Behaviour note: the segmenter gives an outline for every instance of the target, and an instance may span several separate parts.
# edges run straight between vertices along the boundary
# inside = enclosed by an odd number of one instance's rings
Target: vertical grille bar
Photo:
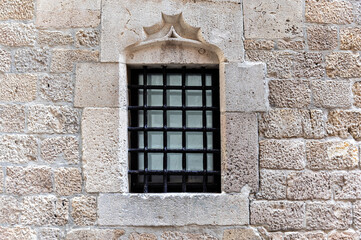
[[[203,151],[204,149],[203,156],[203,173],[204,171],[203,178],[203,192],[207,192],[207,152],[206,154],[207,146],[207,136],[206,127],[207,123],[206,114],[206,110],[204,109],[202,110],[203,130]],[[201,71],[202,81],[202,105],[205,106],[206,106],[206,89],[205,91],[206,83],[206,79],[205,68],[203,67]]]
[[[186,125],[186,113],[185,109],[186,105],[186,95],[185,91],[186,77],[186,67],[183,67],[182,70],[182,115],[182,124],[183,128],[182,135],[182,147],[184,151],[186,149],[186,131],[185,133]],[[185,175],[186,169],[186,153],[184,152],[182,154],[182,168],[183,172],[182,179],[182,191],[185,192],[186,192],[186,173]]]
[[[144,121],[144,151],[145,149],[144,156],[144,171],[145,169],[144,178],[144,193],[148,193],[148,151],[147,153],[148,147],[148,134],[147,130],[148,124],[148,116],[147,109],[144,109],[143,115]],[[143,70],[143,82],[144,86],[143,91],[143,101],[145,108],[147,105],[147,67],[144,67]]]
[[[165,129],[163,132],[164,154],[163,152],[163,186],[165,194],[168,191],[167,186],[167,177],[168,179],[167,172],[168,167],[167,164],[167,110],[163,110],[163,125]],[[166,66],[163,66],[163,105],[166,109],[167,105],[167,77]]]

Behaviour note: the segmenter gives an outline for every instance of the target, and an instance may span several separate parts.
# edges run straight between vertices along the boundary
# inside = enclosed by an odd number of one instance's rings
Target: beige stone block
[[[75,94],[74,105],[77,107],[126,107],[128,98],[127,93],[127,89],[124,89],[124,91],[119,91],[119,65],[114,63],[83,63],[77,64],[76,71],[76,79]]]
[[[35,27],[33,24],[27,24],[12,22],[10,23],[0,23],[0,44],[6,46],[14,47],[27,46],[33,46],[35,43],[36,34]]]
[[[33,18],[34,12],[34,1],[32,0],[14,0],[10,1],[1,1],[0,4],[0,20],[11,20],[9,19],[18,20],[30,20]]]
[[[28,227],[0,227],[0,235],[3,239],[10,240],[35,240],[36,238],[36,231]]]
[[[100,39],[100,31],[98,30],[93,29],[91,30],[80,30],[76,32],[76,45],[79,47],[95,47],[99,45]]]
[[[254,229],[250,228],[236,228],[234,229],[228,229],[223,232],[223,240],[260,240],[262,239],[259,235]]]
[[[18,224],[19,222],[19,217],[21,213],[22,209],[21,202],[20,204],[19,200],[11,196],[0,196],[0,224],[7,224],[11,225]],[[2,172],[0,175],[2,178]]]
[[[57,106],[37,105],[33,105],[28,107],[28,120],[27,118],[28,128],[29,132],[36,133],[78,133],[80,127],[79,124],[79,114],[78,110],[67,106]]]
[[[81,2],[74,0],[46,1],[48,0],[37,0],[36,3],[36,24],[38,28],[57,28],[61,29],[68,28],[91,27],[97,27],[100,23],[100,14],[101,0],[82,0]]]
[[[42,229],[38,229],[38,240],[63,240],[65,236],[63,230],[56,228],[40,228]]]
[[[40,146],[41,156],[43,160],[49,163],[72,164],[79,164],[79,143],[77,137],[67,136],[62,136],[60,137],[53,137],[42,140]]]
[[[192,240],[198,240],[202,239],[207,240],[215,240],[219,239],[209,234],[201,233],[189,233],[177,232],[173,232],[167,231],[169,232],[164,232],[161,236],[161,240],[183,239]],[[135,240],[157,240],[158,238],[153,234],[143,234],[133,233],[130,235],[130,239]]]
[[[74,88],[73,77],[69,74],[53,74],[49,75],[43,75],[39,76],[40,97],[45,100],[52,102],[72,102],[73,100],[74,92]]]
[[[241,189],[247,184],[253,192],[258,190],[258,139],[257,116],[256,114],[246,113],[227,113],[222,116],[222,126],[224,130],[222,138],[222,165],[223,191],[228,192],[241,192]]]
[[[321,199],[325,200],[330,199],[332,194],[331,187],[331,175],[327,172],[316,172],[306,171],[304,172],[300,172],[290,173],[287,178],[287,198],[293,200],[310,200]]]
[[[54,183],[55,191],[57,195],[66,196],[77,194],[81,192],[82,188],[82,178],[80,170],[76,168],[59,168],[54,171]]]
[[[125,231],[120,229],[74,229],[70,231],[69,231],[66,236],[65,240],[82,240],[86,239],[93,240],[105,240],[109,239],[113,240],[118,239],[125,234]]]
[[[338,136],[342,138],[347,138],[351,135],[355,140],[360,140],[361,138],[361,125],[360,127],[359,123],[361,120],[361,113],[360,111],[348,110],[334,110],[329,112],[328,116],[327,125],[327,131],[328,135],[333,136]]]
[[[360,108],[361,106],[361,82],[355,82],[353,85],[352,89],[353,95],[353,97],[354,103],[353,103],[355,106]]]
[[[82,226],[95,225],[97,218],[97,201],[96,197],[90,196],[82,196],[80,197],[76,197],[72,199],[72,211],[71,215],[75,224],[79,226]]]
[[[244,41],[244,48],[247,50],[270,50],[274,49],[274,45],[275,45],[274,41],[270,40],[262,40],[248,39]]]
[[[361,62],[359,53],[343,52],[334,52],[327,56],[326,57],[326,71],[328,76],[332,78],[340,77],[345,78],[354,78],[361,77],[361,66],[360,62]]]
[[[324,0],[306,0],[306,11],[305,13],[306,21],[310,22],[319,23],[324,23],[345,24],[350,24],[353,20],[353,7],[351,3],[347,1],[331,0],[332,1]]]
[[[348,81],[325,81],[320,80],[316,81],[313,81],[312,84],[313,102],[316,107],[331,108],[343,108],[350,107],[352,104],[351,83]]]
[[[251,224],[259,225],[263,225],[267,229],[271,231],[303,229],[304,227],[305,203],[299,202],[273,201],[254,201],[251,205],[250,212],[251,210]]]
[[[99,52],[97,51],[85,50],[76,50],[62,49],[58,49],[60,50],[55,50],[53,51],[51,68],[51,72],[57,73],[61,73],[72,72],[74,67],[75,62],[97,62],[99,58]]]
[[[20,164],[32,162],[37,160],[37,150],[38,146],[37,144],[37,140],[34,136],[24,135],[2,135],[0,138],[0,162],[7,163],[11,163]]]
[[[6,176],[6,192],[10,194],[22,195],[33,194],[45,193],[49,193],[53,191],[52,180],[51,168],[47,167],[7,167],[6,170],[7,175]]]
[[[295,78],[323,78],[325,74],[323,59],[324,58],[322,53],[308,52],[299,52],[295,54],[294,65],[294,74]]]
[[[5,50],[0,49],[0,72],[8,72],[10,71],[11,63],[11,53]]]
[[[87,192],[127,192],[128,186],[127,174],[128,165],[127,158],[128,154],[127,150],[128,146],[127,117],[128,115],[127,110],[104,108],[85,108],[82,117],[82,145],[83,153],[82,157],[85,182],[85,188]]]
[[[312,202],[306,204],[306,225],[307,229],[320,229],[324,230],[343,229],[347,229],[351,227],[352,221],[352,204],[348,202],[336,202],[332,203],[324,202]]]
[[[327,239],[327,235],[323,232],[317,231],[313,232],[299,232],[295,233],[291,232],[285,233],[285,237],[284,240],[325,240]]]
[[[15,55],[14,60],[15,70],[21,73],[26,72],[44,72],[49,70],[50,54],[50,53],[49,49],[45,48],[23,48],[15,51]]]
[[[55,46],[72,45],[74,42],[73,36],[69,32],[51,31],[42,30],[38,32],[37,43],[42,46],[51,46],[51,47]]]
[[[57,225],[59,226],[63,226],[67,224],[69,219],[68,213],[69,209],[69,203],[68,199],[64,198],[58,198],[51,195],[45,196],[29,196],[23,198],[23,210],[20,219],[21,224],[26,225],[42,226],[47,225],[53,226]]]
[[[37,84],[37,76],[32,74],[5,74],[0,76],[0,101],[17,102],[28,102],[36,100]]]
[[[344,28],[340,30],[340,48],[344,50],[352,50],[354,51],[361,50],[361,28]]]
[[[306,80],[274,80],[269,82],[269,100],[270,104],[276,107],[285,108],[306,108],[310,105],[311,101],[311,95],[310,82]]]
[[[4,171],[1,167],[0,172],[0,193],[3,193],[4,191],[5,182],[4,181]]]
[[[283,50],[304,50],[305,48],[305,44],[304,40],[297,40],[293,41],[286,39],[284,40],[278,40],[277,45],[278,49]]]
[[[358,172],[337,172],[333,174],[333,184],[334,198],[338,200],[351,200],[360,199],[361,197],[361,173],[357,171]]]
[[[131,240],[156,240],[158,239],[156,235],[151,233],[132,233],[130,234],[128,239]],[[166,232],[166,238],[168,234]],[[170,239],[168,238],[167,238],[165,239]]]
[[[3,132],[23,132],[25,128],[25,107],[20,105],[8,105],[0,104],[0,131]]]
[[[244,11],[245,38],[262,38],[266,39],[289,38],[293,38],[302,36],[303,28],[303,21],[302,12],[303,5],[301,0],[287,1],[289,0],[267,1],[261,1],[263,2],[248,0],[243,1]]]
[[[359,230],[360,228],[361,230],[361,202],[360,200],[353,202],[353,221],[355,228]]]
[[[336,27],[320,26],[311,26],[307,28],[307,37],[308,45],[310,50],[332,50],[338,47],[338,31]]]
[[[317,170],[324,169],[331,170],[335,170],[350,169],[355,168],[359,165],[358,149],[356,145],[350,142],[344,141],[329,141],[325,142],[317,141],[310,141],[306,143],[307,155],[307,167],[311,169]]]
[[[286,183],[287,173],[281,171],[265,170],[262,169],[260,172],[260,190],[257,194],[257,199],[266,199],[273,200],[282,199],[286,199],[286,188],[287,184]]]
[[[360,239],[360,233],[355,231],[351,229],[348,229],[350,230],[340,232],[340,231],[333,230],[333,231],[329,233],[328,238],[328,240],[338,240],[343,239],[352,240],[356,240]]]

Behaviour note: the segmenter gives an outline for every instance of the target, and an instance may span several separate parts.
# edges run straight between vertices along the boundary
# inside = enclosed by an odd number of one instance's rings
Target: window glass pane
[[[207,155],[207,170],[209,171],[213,171],[213,154],[209,153]]]
[[[138,90],[138,106],[143,106],[144,104],[144,100],[143,100],[144,98],[143,91],[144,93],[143,89],[139,89],[141,90]]]
[[[210,74],[206,74],[206,86],[212,86],[212,75]]]
[[[138,153],[138,169],[140,170],[144,170],[144,153]]]
[[[186,156],[186,166],[187,166],[186,170],[195,171],[199,170],[203,170],[203,154],[201,153],[187,153]]]
[[[212,128],[213,126],[213,112],[211,111],[207,111],[206,114],[207,121],[206,122],[206,127],[208,128]]]
[[[148,153],[148,169],[151,170],[163,170],[163,153]]]
[[[163,132],[157,132],[149,131],[148,134],[148,148],[155,149],[162,149],[163,147]]]
[[[139,131],[138,134],[138,148],[144,148],[144,133],[143,131]]]
[[[212,92],[211,90],[207,90],[206,93],[206,107],[212,107]]]
[[[181,149],[182,147],[182,132],[167,132],[167,147],[170,149]]]
[[[200,90],[186,90],[186,106],[192,106],[196,107],[198,106],[202,106],[202,91]]]
[[[213,133],[211,132],[207,132],[207,149],[212,149],[213,147]]]
[[[147,80],[147,84],[150,85],[163,85],[163,75],[161,74],[148,74]]]
[[[167,77],[167,85],[174,86],[181,86],[182,84],[182,75],[180,74],[168,74]]]
[[[148,127],[163,127],[163,111],[159,110],[149,110],[147,111],[148,115]]]
[[[167,106],[182,106],[182,91],[180,90],[167,90]]]
[[[167,111],[167,125],[168,127],[177,128],[182,127],[182,111]]]
[[[144,85],[144,79],[143,74],[139,74],[138,77],[138,84],[140,85]]]
[[[186,86],[202,86],[202,78],[201,74],[187,74],[186,77]]]
[[[138,127],[143,127],[144,125],[144,112],[145,111],[141,110],[139,111],[138,112]]]
[[[191,149],[203,149],[203,133],[201,132],[186,132],[186,148]]]
[[[155,89],[148,89],[147,92],[147,105],[150,106],[162,106],[163,104],[163,90]]]
[[[186,114],[186,127],[188,127],[201,128],[203,125],[203,120],[202,111],[187,111]]]
[[[167,162],[168,170],[182,170],[182,154],[180,153],[168,153],[167,156]]]

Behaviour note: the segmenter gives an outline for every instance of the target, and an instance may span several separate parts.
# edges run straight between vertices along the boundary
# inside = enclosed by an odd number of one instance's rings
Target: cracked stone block
[[[352,104],[351,83],[348,81],[324,81],[321,80],[312,82],[313,102],[316,107],[331,108],[343,108],[350,107]]]
[[[40,147],[41,155],[42,159],[48,163],[74,164],[79,164],[79,142],[76,137],[68,136],[62,136],[60,137],[55,137],[47,138],[41,141]]]
[[[6,163],[7,162],[19,164],[33,162],[37,160],[37,150],[38,146],[37,144],[37,140],[34,136],[22,135],[2,135],[0,138],[0,162]]]
[[[45,48],[23,48],[15,51],[15,55],[14,60],[15,70],[21,73],[28,72],[45,72],[49,70],[50,57],[50,53],[49,49]]]
[[[95,225],[97,218],[97,201],[96,197],[90,196],[82,196],[80,197],[76,197],[72,199],[72,210],[71,215],[75,224],[79,226],[82,226]]]
[[[55,191],[58,195],[63,196],[67,196],[77,194],[81,192],[82,188],[82,178],[80,170],[76,168],[59,168],[54,171],[54,183]]]
[[[50,75],[43,75],[39,77],[40,94],[39,94],[42,99],[52,102],[71,102],[73,101],[74,89],[74,85],[72,76],[69,74],[52,74]]]
[[[310,81],[304,80],[274,80],[269,82],[269,101],[272,106],[283,108],[307,108],[311,103],[311,96]]]
[[[331,1],[325,0],[306,0],[306,8],[305,17],[307,22],[320,23],[348,24],[350,24],[353,20],[353,8],[352,4],[348,1],[344,1],[332,0]]]
[[[347,138],[351,136],[356,140],[360,140],[361,138],[361,126],[359,123],[361,120],[361,112],[359,111],[347,110],[334,110],[329,112],[328,117],[326,129],[329,136],[337,136],[343,138]]]
[[[37,86],[37,76],[33,74],[5,74],[0,76],[0,101],[9,102],[30,102],[36,100]]]

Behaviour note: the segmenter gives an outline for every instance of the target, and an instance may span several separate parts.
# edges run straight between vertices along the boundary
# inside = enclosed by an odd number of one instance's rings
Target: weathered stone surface
[[[306,0],[306,11],[305,13],[306,21],[310,22],[321,23],[347,24],[351,23],[353,19],[353,8],[351,3],[347,1],[339,1],[331,0],[333,1],[321,0],[322,1],[316,0]]]
[[[307,232],[289,233],[285,233],[285,237],[284,240],[325,240],[327,239],[327,235],[326,234],[322,232],[317,231],[315,232]]]
[[[275,44],[274,41],[270,40],[260,40],[248,39],[244,41],[244,48],[247,50],[271,50],[273,49]]]
[[[216,240],[219,239],[209,234],[195,233],[189,233],[175,232],[171,232],[167,231],[169,232],[164,232],[161,236],[161,240],[186,240]],[[132,233],[130,239],[135,240],[157,240],[158,238],[153,234],[147,234],[148,236],[141,238],[143,237],[137,238],[132,236],[134,236]],[[146,234],[139,234],[140,236]]]
[[[49,193],[53,190],[52,184],[51,173],[51,168],[47,167],[7,167],[6,172],[7,170],[6,183],[6,192],[11,194],[22,195],[30,194]]]
[[[324,66],[323,61],[323,54],[319,53],[311,52],[298,52],[295,54],[294,65],[294,76],[297,78],[323,78],[325,74]]]
[[[227,113],[222,115],[224,125],[222,126],[224,130],[222,138],[222,150],[224,158],[222,159],[223,179],[223,191],[228,192],[240,192],[243,187],[247,184],[251,189],[251,191],[257,191],[258,187],[258,138],[257,115],[252,113]]]
[[[42,48],[24,48],[16,51],[15,52],[15,59],[14,57],[15,69],[19,72],[41,72],[48,71],[49,67],[50,57],[50,52],[48,49]]]
[[[51,72],[58,73],[62,73],[69,72],[73,71],[74,65],[77,62],[94,62],[98,61],[99,56],[99,52],[97,51],[85,50],[78,50],[58,49],[60,50],[55,50],[53,51],[51,68]]]
[[[82,179],[80,170],[76,168],[59,168],[54,171],[54,184],[55,190],[57,194],[63,196],[67,196],[75,194],[80,193],[82,189]]]
[[[260,3],[260,2],[249,0],[244,0],[244,10],[245,38],[263,38],[267,39],[284,38],[292,38],[302,36],[303,25],[302,8],[302,1],[298,0],[294,1],[280,0],[282,1],[269,1]],[[287,13],[292,12],[292,15]]]
[[[360,233],[353,231],[355,230],[348,229],[350,230],[340,232],[335,230],[329,233],[328,238],[328,240],[356,240],[360,239]]]
[[[0,162],[7,162],[19,164],[26,163],[37,160],[37,141],[35,137],[26,135],[4,135],[0,137]]]
[[[68,223],[69,214],[68,213],[69,205],[69,201],[64,198],[58,198],[54,196],[30,196],[23,198],[23,209],[22,214],[20,218],[21,223],[25,225],[33,225],[37,226],[48,225],[57,225],[62,226]]]
[[[73,164],[77,164],[79,161],[79,143],[77,137],[66,136],[62,137],[53,137],[45,139],[41,142],[40,150],[42,159],[49,163]]]
[[[43,75],[39,77],[40,94],[39,94],[42,99],[53,102],[72,102],[73,100],[74,89],[74,85],[72,77],[70,74],[53,74],[51,75]]]
[[[66,240],[118,240],[125,232],[124,230],[116,229],[75,229],[70,231],[69,231],[67,235],[66,236]]]
[[[337,48],[338,44],[338,32],[336,27],[320,26],[311,26],[307,28],[307,37],[308,45],[310,50],[331,50]]]
[[[10,1],[1,1],[0,4],[0,20],[7,20],[11,19],[18,20],[29,20],[33,18],[34,10],[34,1],[32,0],[14,0]]]
[[[45,0],[37,0],[36,3],[36,23],[37,27],[42,28],[67,28],[90,27],[97,27],[100,23],[100,14],[101,0],[93,0],[83,1],[80,3],[74,0],[49,1]]]
[[[11,47],[28,46],[33,46],[35,42],[35,35],[36,37],[35,26],[32,24],[26,24],[20,23],[13,22],[9,23],[0,23],[0,45],[11,46]]]
[[[72,213],[71,213],[73,220],[76,225],[81,226],[93,225],[96,223],[97,217],[97,202],[96,197],[90,196],[89,197],[85,196],[80,196],[82,197],[77,197],[73,198],[72,203]]]
[[[352,104],[351,87],[351,83],[348,81],[324,81],[321,80],[312,82],[313,102],[316,107],[330,108],[345,107],[350,107]]]
[[[251,224],[259,225],[263,225],[267,229],[273,231],[284,230],[299,229],[303,229],[303,224],[305,212],[305,204],[301,202],[295,202],[273,201],[255,201],[251,203]]]
[[[358,154],[358,149],[356,145],[349,142],[343,141],[329,141],[325,142],[317,141],[310,141],[306,143],[307,161],[307,167],[311,169],[320,170],[320,169],[335,170],[348,169],[357,168],[359,161]]]
[[[126,107],[128,97],[126,85],[126,81],[122,84],[120,90],[119,81],[119,65],[114,63],[79,63],[76,68],[76,80],[74,105],[77,107]]]
[[[340,48],[344,50],[361,50],[361,28],[344,28],[340,30]]]
[[[55,46],[66,45],[70,45],[74,43],[74,40],[71,34],[71,33],[56,31],[49,31],[43,30],[38,32],[37,42],[39,45],[46,46]]]
[[[338,77],[347,78],[354,78],[361,77],[361,62],[360,58],[359,53],[344,52],[334,52],[327,56],[326,57],[326,71],[328,76],[332,78]]]
[[[266,111],[266,93],[265,84],[266,86],[265,77],[265,65],[261,63],[229,63],[224,65],[225,77],[225,102],[222,103],[226,105],[220,108],[226,111],[240,111],[245,112],[262,111]]]
[[[61,240],[65,238],[63,231],[59,229],[55,228],[42,228],[38,230],[38,240]]]
[[[0,101],[28,102],[35,100],[36,96],[37,86],[37,76],[32,74],[5,74],[0,76]]]
[[[127,119],[128,115],[127,110],[123,110],[112,108],[85,108],[82,117],[82,141],[83,153],[82,157],[83,167],[83,172],[85,180],[85,188],[87,192],[127,192],[128,184],[127,176],[128,162],[127,141],[128,137],[127,126]]]
[[[1,167],[0,172],[0,193],[3,193],[4,191],[4,184],[5,186],[4,177],[4,171]]]
[[[355,106],[360,108],[361,106],[361,82],[355,82],[352,88],[354,104]]]
[[[332,194],[331,187],[331,175],[327,172],[316,172],[306,171],[302,172],[290,173],[287,178],[287,198],[293,200],[323,199],[325,200],[330,199]]]
[[[361,197],[361,173],[359,172],[338,172],[333,174],[333,184],[334,198],[339,200],[360,199]]]
[[[342,138],[346,138],[350,136],[351,135],[354,139],[359,140],[361,139],[361,126],[359,123],[361,120],[361,112],[359,111],[345,110],[333,110],[335,111],[330,111],[328,115],[327,127],[327,131],[330,136],[338,136]]]
[[[36,238],[36,232],[30,228],[26,227],[0,227],[0,235],[3,239],[10,240],[35,240]]]
[[[250,228],[240,228],[236,229],[228,229],[224,231],[222,240],[261,240],[261,238],[257,232],[254,229]]]
[[[102,226],[124,225],[139,226],[183,226],[196,224],[197,225],[235,225],[235,226],[248,224],[249,211],[248,208],[248,192],[247,190],[240,194],[182,194],[149,194],[145,195],[133,194],[100,194],[98,201],[98,224]]]
[[[282,199],[286,199],[286,181],[287,175],[286,173],[281,171],[265,170],[261,170],[260,177],[261,181],[260,182],[260,190],[257,194],[257,198],[262,199],[269,199],[273,200]]]
[[[28,131],[35,133],[77,133],[79,130],[79,113],[76,109],[65,106],[58,107],[58,106],[34,105],[28,107]]]
[[[25,125],[25,107],[20,105],[8,105],[0,104],[0,131],[3,132],[20,132],[24,131]]]
[[[361,229],[361,201],[355,201],[353,204],[353,222],[356,229]]]
[[[156,240],[158,239],[156,235],[149,233],[132,233],[130,234],[128,239],[131,240]]]
[[[352,207],[351,203],[343,202],[328,203],[326,202],[314,202],[306,204],[306,227],[309,229],[320,229],[324,230],[341,229],[346,229],[350,227],[352,223]]]
[[[277,45],[278,49],[283,50],[287,50],[285,49],[292,50],[304,50],[305,48],[305,42],[303,40],[299,40],[291,41],[287,39],[283,40],[278,40],[278,41]]]
[[[78,30],[80,31],[76,32],[76,44],[79,48],[81,46],[88,47],[95,47],[99,45],[100,39],[100,32],[97,30]]]
[[[310,105],[311,101],[311,97],[310,82],[305,80],[290,80],[292,81],[284,80],[274,80],[269,82],[269,100],[270,104],[276,107],[287,108],[306,108]]]
[[[21,213],[22,210],[20,202],[15,198],[11,196],[0,196],[0,224],[11,224],[11,225],[20,223],[19,222],[19,217]],[[3,177],[2,174],[2,170],[0,176]]]
[[[324,127],[323,114],[321,110],[307,110],[285,109],[275,109],[265,113],[261,113],[261,118],[259,122],[259,130],[265,137],[270,138],[289,138],[293,137],[316,138],[321,138],[325,135],[325,131]]]
[[[10,71],[11,63],[11,53],[5,50],[0,49],[0,72],[8,72]]]

